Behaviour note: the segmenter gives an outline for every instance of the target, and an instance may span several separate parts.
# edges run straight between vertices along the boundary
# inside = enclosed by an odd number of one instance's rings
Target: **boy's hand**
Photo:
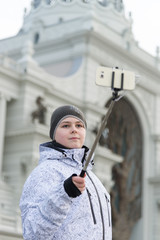
[[[79,176],[78,176],[75,174],[72,175],[64,181],[64,188],[66,192],[69,196],[74,198],[82,194],[82,193],[85,189],[85,180],[84,176],[83,178]]]
[[[78,188],[81,193],[85,190],[85,178],[83,178],[79,176],[73,176],[72,179],[72,181],[77,188]]]

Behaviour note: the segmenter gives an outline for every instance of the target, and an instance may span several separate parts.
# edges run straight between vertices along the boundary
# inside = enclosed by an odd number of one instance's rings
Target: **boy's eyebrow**
[[[65,121],[65,120],[61,122],[60,125],[62,124],[69,123],[69,124],[73,122],[69,121]],[[84,126],[83,122],[82,122],[79,120],[78,120],[75,122],[73,123],[82,123]]]
[[[64,121],[66,120],[63,121],[59,124],[68,123],[73,123],[70,121]],[[81,121],[78,120],[74,123],[82,123],[83,124]]]

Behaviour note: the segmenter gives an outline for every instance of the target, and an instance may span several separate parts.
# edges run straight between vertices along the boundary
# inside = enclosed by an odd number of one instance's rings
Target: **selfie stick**
[[[90,151],[88,157],[82,170],[80,174],[80,177],[84,177],[88,166],[89,164],[96,147],[96,146],[107,123],[107,121],[110,115],[116,100],[118,101],[120,99],[118,95],[118,91],[126,89],[130,90],[134,89],[135,80],[135,76],[127,71],[126,74],[127,78],[129,78],[130,82],[131,83],[125,83],[127,82],[125,78],[125,73],[124,71],[116,70],[118,69],[117,66],[114,70],[112,69],[107,68],[103,67],[100,67],[98,70],[97,77],[98,79],[97,84],[105,86],[109,86],[109,84],[113,91],[112,95],[112,100],[110,104],[107,112],[98,131],[96,138]],[[108,77],[112,79],[111,80],[108,84]],[[106,80],[105,76],[107,76],[107,80]],[[117,81],[119,85],[118,87],[117,83]]]
[[[95,140],[89,154],[84,166],[80,174],[80,177],[84,177],[85,173],[90,161],[95,150],[97,144],[106,125],[107,123],[107,121],[115,103],[115,99],[117,99],[113,97],[108,109],[108,110],[105,116],[99,129]]]

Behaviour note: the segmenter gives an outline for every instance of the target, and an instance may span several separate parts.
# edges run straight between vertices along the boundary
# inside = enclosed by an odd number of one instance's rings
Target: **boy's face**
[[[73,117],[69,117],[64,119],[63,119],[61,123],[58,126],[56,130],[55,137],[56,142],[57,142],[68,148],[81,148],[83,145],[85,140],[85,136],[86,132],[84,124],[79,120]]]

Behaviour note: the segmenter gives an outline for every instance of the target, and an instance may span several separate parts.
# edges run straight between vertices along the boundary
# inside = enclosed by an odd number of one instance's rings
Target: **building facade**
[[[0,41],[0,151],[0,201],[0,240],[23,239],[20,215],[18,204],[24,182],[31,171],[38,163],[39,155],[38,149],[41,142],[50,141],[48,134],[51,114],[56,107],[65,104],[73,104],[79,107],[85,114],[88,124],[88,133],[85,145],[92,146],[98,126],[107,110],[112,94],[111,89],[95,85],[97,66],[118,67],[135,72],[139,77],[134,91],[126,92],[123,98],[118,103],[113,112],[113,117],[106,127],[109,131],[106,138],[105,132],[95,151],[95,165],[94,170],[106,187],[109,192],[114,193],[113,199],[118,199],[120,203],[113,202],[113,211],[117,221],[113,220],[114,240],[121,233],[123,240],[158,240],[160,233],[160,120],[160,61],[159,56],[153,57],[139,47],[132,33],[132,19],[125,17],[123,2],[119,0],[115,1],[81,0],[59,0],[55,1],[39,0],[33,0],[30,12],[24,15],[24,19],[22,27],[16,36]],[[122,190],[132,189],[133,184],[135,187],[132,202]],[[133,205],[138,215],[130,214],[130,222],[126,220]],[[122,206],[121,212],[118,206]],[[138,174],[135,169],[139,169]]]

